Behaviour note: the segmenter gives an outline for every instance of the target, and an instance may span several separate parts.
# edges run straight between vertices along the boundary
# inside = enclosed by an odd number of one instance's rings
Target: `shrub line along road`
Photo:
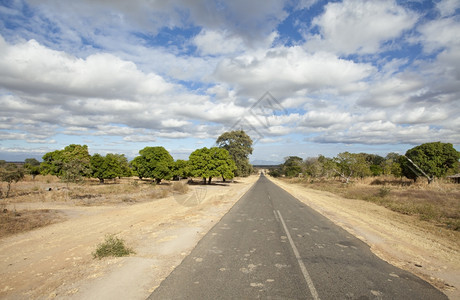
[[[418,277],[391,265],[378,258],[372,253],[367,245],[287,193],[262,175],[254,185],[214,227],[203,238],[191,253],[162,283],[148,298],[150,299],[324,299],[448,299],[445,295]]]

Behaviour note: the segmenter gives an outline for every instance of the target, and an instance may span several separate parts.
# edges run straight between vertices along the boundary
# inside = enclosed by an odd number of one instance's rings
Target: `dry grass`
[[[459,231],[460,229],[460,185],[443,181],[437,181],[429,185],[425,181],[414,183],[411,181],[385,177],[380,177],[376,178],[366,178],[362,180],[356,180],[349,184],[344,184],[338,180],[313,180],[309,178],[298,179],[284,179],[293,183],[301,184],[310,188],[331,192],[348,199],[357,199],[372,202],[403,214],[417,216],[421,219],[449,229]]]
[[[31,177],[27,177],[23,180],[13,185],[9,198],[1,200],[7,203],[53,202],[64,202],[87,206],[102,205],[122,203],[132,203],[149,201],[164,198],[176,193],[186,193],[189,187],[183,182],[169,182],[165,181],[158,185],[149,180],[140,180],[136,178],[125,178],[108,181],[104,184],[100,184],[98,179],[88,179],[81,183],[64,183],[54,176],[37,176],[33,181]]]
[[[0,238],[2,238],[13,234],[27,231],[62,221],[64,218],[59,212],[52,210],[32,210],[12,211],[2,208],[0,212]]]
[[[23,180],[12,185],[10,196],[6,199],[0,199],[0,238],[9,235],[30,230],[64,220],[61,213],[51,210],[23,210],[19,211],[6,209],[7,205],[12,206],[17,203],[66,203],[70,205],[85,206],[115,205],[120,204],[129,205],[134,203],[150,201],[167,197],[175,193],[185,193],[189,190],[187,184],[183,182],[163,182],[158,185],[146,180],[140,180],[136,178],[125,178],[109,181],[105,184],[99,184],[99,180],[89,179],[79,184],[61,182],[56,176],[37,176],[34,180],[29,175]],[[0,185],[0,189],[5,188],[5,185]]]

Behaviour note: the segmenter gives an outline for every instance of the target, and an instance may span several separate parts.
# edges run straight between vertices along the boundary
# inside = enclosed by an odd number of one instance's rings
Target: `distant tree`
[[[410,149],[406,152],[405,157],[400,160],[403,175],[410,179],[416,180],[419,176],[425,176],[430,184],[435,177],[439,178],[446,175],[450,168],[456,168],[459,162],[460,154],[450,143],[433,142],[423,144]]]
[[[337,174],[344,179],[347,184],[349,182],[350,178],[355,177],[361,177],[367,176],[371,174],[370,169],[370,163],[366,160],[366,156],[362,154],[356,154],[347,152],[343,152],[338,154],[334,159],[336,166],[334,169]]]
[[[71,144],[63,149],[47,153],[43,157],[43,161],[41,165],[41,173],[55,175],[63,180],[69,182],[75,182],[79,181],[84,177],[89,177],[91,173],[90,157],[87,145],[81,145]]]
[[[147,166],[147,162],[146,162],[144,157],[140,156],[136,156],[131,162],[130,165],[132,169],[132,171],[134,175],[139,177],[139,179],[147,178],[148,176],[147,172],[148,172]]]
[[[273,177],[279,177],[283,175],[281,170],[281,166],[277,168],[270,168],[268,174]]]
[[[204,148],[198,149],[191,153],[189,157],[189,167],[190,173],[194,176],[203,178],[204,183],[206,183],[206,179],[208,179],[208,184],[210,184],[213,177],[222,176],[223,180],[233,178],[236,167],[234,162],[229,154],[227,150],[221,148],[213,147],[209,149],[205,147]]]
[[[152,178],[158,183],[160,183],[162,179],[167,180],[171,179],[173,175],[172,170],[174,163],[174,159],[164,147],[159,146],[157,147],[146,147],[139,151],[140,156],[136,157],[131,164],[139,177],[140,178]]]
[[[8,198],[11,188],[11,186],[13,182],[17,182],[22,179],[24,178],[24,171],[23,167],[21,167],[15,164],[9,163],[1,163],[0,166],[0,180],[7,183],[7,190],[4,198]]]
[[[234,176],[234,172],[237,171],[237,168],[234,161],[227,150],[222,148],[220,148],[214,147],[210,149],[211,151],[211,156],[216,169],[222,178],[224,182],[228,179],[232,179]]]
[[[188,166],[188,162],[184,160],[180,160],[175,161],[172,168],[173,178],[176,180],[180,180],[180,178],[185,178],[190,176],[189,168]]]
[[[396,177],[402,177],[402,172],[400,163],[399,163],[401,155],[393,152],[388,154],[387,155],[383,164],[383,174],[386,175],[392,175]]]
[[[92,173],[92,177],[99,179],[100,183],[104,183],[105,179],[113,179],[121,176],[123,171],[121,167],[118,155],[109,153],[105,157],[100,155],[96,153],[90,158]]]
[[[370,175],[375,176],[383,175],[384,171],[383,167],[385,162],[385,158],[381,156],[374,154],[360,153],[360,155],[364,156],[365,159],[368,165],[369,165]],[[367,173],[367,172],[368,171],[364,172]]]
[[[33,158],[27,158],[29,159],[25,159],[25,162],[24,166],[25,172],[32,176],[33,180],[34,180],[36,176],[40,174],[40,163],[37,159]]]
[[[304,165],[305,173],[310,176],[316,178],[321,176],[323,169],[322,165],[319,160],[318,157],[310,157],[306,159],[305,158]]]
[[[249,155],[252,154],[253,150],[252,146],[253,142],[251,138],[242,130],[237,130],[235,131],[225,132],[216,140],[216,144],[221,148],[226,149],[233,160],[237,168],[235,172],[235,176],[249,176],[252,172],[253,169],[251,164],[249,162]]]
[[[124,154],[113,154],[115,158],[120,169],[120,173],[118,175],[119,179],[121,177],[131,177],[132,175],[132,169],[131,169],[127,159]]]
[[[284,175],[288,177],[295,177],[299,176],[300,173],[302,173],[302,165],[303,161],[301,157],[295,156],[290,156],[285,158],[285,161],[282,168],[283,172]]]

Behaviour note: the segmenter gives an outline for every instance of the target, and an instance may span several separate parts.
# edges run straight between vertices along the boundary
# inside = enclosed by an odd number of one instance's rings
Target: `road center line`
[[[280,221],[278,216],[275,210],[273,211],[276,221],[280,222],[278,221]]]
[[[294,243],[287,227],[281,214],[279,210],[277,210],[278,215],[281,222],[283,226],[291,246],[296,257],[299,265],[304,277],[309,289],[312,296],[314,300],[320,300],[320,299],[315,288],[312,280],[306,268],[306,267],[301,258],[297,248]]]

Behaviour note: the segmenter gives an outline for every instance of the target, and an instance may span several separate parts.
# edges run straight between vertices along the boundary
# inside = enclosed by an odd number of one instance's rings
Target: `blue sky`
[[[252,161],[282,162],[285,156],[295,155],[305,158],[321,154],[331,157],[343,151],[373,153],[384,155],[390,152],[402,153],[419,144],[436,141],[449,142],[460,150],[460,0],[426,1],[371,1],[359,0],[337,1],[300,0],[228,1],[201,1],[93,0],[72,1],[44,0],[1,0],[0,8],[0,160],[23,160],[30,157],[40,158],[44,154],[74,143],[88,145],[91,154],[122,153],[131,159],[145,146],[164,146],[177,159],[186,159],[194,149],[213,146],[220,133],[234,129],[245,129],[255,141]]]

